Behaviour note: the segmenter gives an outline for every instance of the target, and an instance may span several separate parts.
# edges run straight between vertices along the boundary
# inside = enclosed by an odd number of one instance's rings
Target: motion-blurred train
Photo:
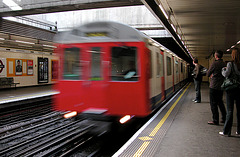
[[[188,67],[186,62],[178,57],[172,52],[146,35],[131,27],[117,22],[94,22],[83,25],[68,32],[62,33],[56,36],[56,51],[60,56],[60,79],[54,88],[60,92],[55,99],[55,106],[57,110],[66,111],[71,111],[65,117],[81,114],[98,117],[107,117],[111,119],[118,120],[123,123],[133,117],[143,117],[147,116],[162,105],[162,102],[168,98],[181,87],[185,84],[188,76]]]

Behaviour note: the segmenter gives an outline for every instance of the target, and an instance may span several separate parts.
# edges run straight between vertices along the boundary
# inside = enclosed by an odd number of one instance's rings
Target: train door
[[[172,56],[167,52],[163,53],[165,54],[165,61],[164,59],[165,63],[164,61],[165,67],[165,85],[166,97],[170,97],[169,96],[173,91],[173,71]]]
[[[147,72],[148,59],[149,55],[145,50],[145,44],[141,42],[132,43],[128,42],[126,43],[113,43],[112,47],[110,47],[110,54],[111,58],[110,69],[110,77],[108,95],[109,113],[116,115],[133,115],[144,116],[148,114],[150,109],[149,98],[149,79],[147,76],[148,70]]]
[[[164,72],[165,74],[164,69],[164,53],[161,49],[160,53],[160,57],[159,55],[160,59],[159,57],[160,63],[160,70],[161,84],[161,88],[162,96],[161,100],[164,100],[166,98],[165,89],[165,79],[164,74],[165,76]]]
[[[106,55],[105,50],[106,50],[104,46],[94,44],[94,46],[90,44],[83,44],[79,45],[78,44],[74,45],[68,45],[63,47],[61,65],[62,63],[62,78],[59,85],[55,85],[60,92],[59,99],[57,99],[58,109],[82,111],[93,110],[101,112],[101,111],[106,110],[105,95],[107,86],[106,85],[107,80],[106,73],[103,72],[107,71],[106,63],[104,60]]]
[[[175,66],[174,75],[174,83],[175,89],[176,91],[179,87],[179,76],[180,78],[179,71],[179,59],[176,57],[174,57],[174,68]]]
[[[175,69],[174,56],[172,56],[172,81],[173,93],[175,90],[175,77],[176,73],[175,75]]]
[[[85,48],[87,66],[86,69],[86,78],[83,83],[82,88],[84,92],[84,96],[85,102],[87,105],[86,111],[94,112],[98,111],[99,112],[103,112],[107,111],[106,99],[107,81],[108,63],[106,60],[106,49],[103,45],[99,45],[95,43],[94,45],[90,44],[87,44]]]

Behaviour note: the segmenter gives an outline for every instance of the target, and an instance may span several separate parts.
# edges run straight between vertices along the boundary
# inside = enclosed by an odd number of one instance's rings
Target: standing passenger
[[[200,71],[203,67],[199,64],[198,63],[198,59],[196,58],[194,58],[193,63],[195,66],[195,67],[193,71],[194,75],[193,74],[194,80],[196,95],[196,97],[193,101],[197,103],[201,103],[201,88],[202,76],[200,72]]]
[[[240,97],[239,95],[240,91],[240,87],[237,87],[237,88],[229,90],[226,91],[227,110],[227,115],[223,130],[223,132],[219,132],[220,135],[226,135],[230,136],[231,134],[231,132],[233,120],[234,100],[236,102],[237,116],[237,129],[236,134],[239,135],[240,133]],[[228,67],[223,68],[222,75],[225,77],[227,77],[231,75],[231,73],[233,73],[232,69],[234,70],[238,77],[240,77],[240,53],[238,48],[234,48],[231,55],[233,61],[228,63],[227,66]]]
[[[212,114],[212,118],[213,120],[208,122],[208,124],[213,125],[217,125],[219,124],[219,117],[218,106],[220,110],[222,115],[222,119],[220,122],[223,123],[225,122],[226,118],[226,110],[223,101],[223,91],[221,90],[221,86],[224,80],[224,78],[221,73],[223,67],[227,66],[226,65],[222,60],[223,52],[218,50],[219,51],[216,51],[214,55],[215,59],[215,60],[210,67],[207,73],[207,76],[211,78],[210,83],[210,103]]]

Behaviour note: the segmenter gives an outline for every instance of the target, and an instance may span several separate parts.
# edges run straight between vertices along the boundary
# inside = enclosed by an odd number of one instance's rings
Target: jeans
[[[223,92],[222,90],[218,90],[216,89],[210,88],[210,103],[212,114],[212,118],[214,123],[218,124],[219,122],[219,117],[218,106],[220,110],[222,115],[222,121],[224,121],[225,123],[226,117],[226,111],[223,101]]]
[[[201,102],[201,90],[200,92],[201,88],[201,83],[202,81],[194,79],[195,88],[196,94],[196,99],[195,100],[199,102]]]
[[[233,115],[234,105],[234,101],[236,102],[237,116],[237,132],[240,133],[240,95],[239,97],[240,89],[239,88],[235,89],[226,91],[227,107],[227,115],[223,130],[223,133],[227,135],[231,135],[231,131],[233,122]]]

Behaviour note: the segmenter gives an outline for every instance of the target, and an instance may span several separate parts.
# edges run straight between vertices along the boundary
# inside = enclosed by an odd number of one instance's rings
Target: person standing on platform
[[[234,105],[234,101],[236,102],[237,116],[237,129],[236,134],[239,135],[240,135],[240,94],[239,96],[240,91],[240,87],[239,87],[229,90],[226,91],[227,111],[227,115],[223,130],[223,132],[219,132],[220,135],[226,135],[230,136],[233,122],[233,115]],[[231,54],[233,62],[228,62],[227,67],[223,68],[222,74],[225,78],[226,77],[230,76],[233,71],[237,74],[238,77],[240,77],[240,53],[238,48],[233,48],[232,50],[232,54]]]
[[[203,67],[203,65],[202,67],[199,63],[198,65],[198,59],[196,58],[193,59],[193,65],[194,63],[195,67],[193,71],[194,85],[195,85],[196,97],[193,101],[197,103],[201,103],[201,88],[202,76],[200,72]]]
[[[208,122],[208,124],[213,125],[219,125],[219,115],[218,108],[218,106],[220,110],[222,115],[222,119],[220,122],[223,123],[225,122],[226,118],[226,110],[223,101],[223,91],[221,90],[221,86],[224,80],[224,78],[221,73],[222,72],[222,68],[226,66],[225,62],[222,61],[223,52],[218,50],[214,54],[215,60],[211,65],[207,73],[207,76],[211,78],[210,83],[210,105],[212,113],[212,118],[213,120]]]

